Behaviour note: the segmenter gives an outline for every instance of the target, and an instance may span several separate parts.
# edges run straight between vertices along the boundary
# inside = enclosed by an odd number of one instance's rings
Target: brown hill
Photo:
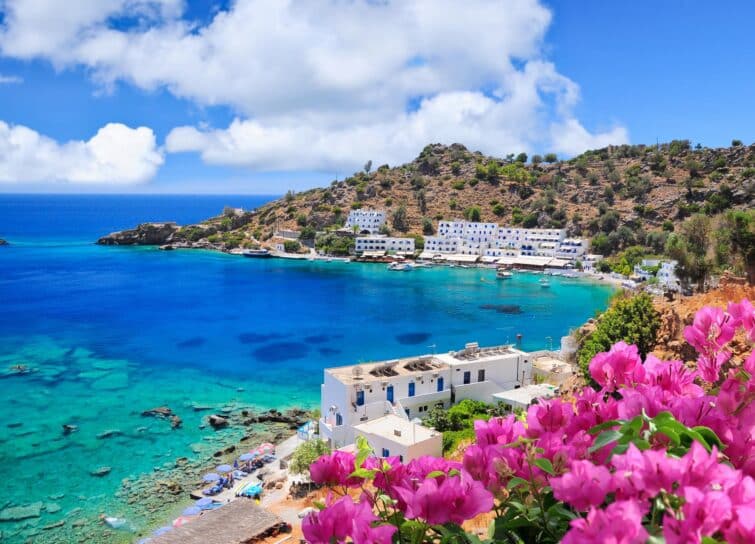
[[[288,194],[251,212],[224,211],[224,215],[182,228],[172,236],[171,242],[184,240],[222,249],[268,245],[276,230],[289,229],[303,231],[305,239],[311,239],[315,232],[341,226],[352,208],[384,209],[389,213],[388,228],[394,235],[432,235],[440,219],[466,218],[529,227],[566,228],[570,235],[591,237],[603,232],[597,250],[607,255],[636,244],[661,252],[667,234],[679,220],[698,212],[713,216],[730,209],[751,208],[755,197],[755,145],[745,146],[735,141],[730,148],[692,148],[687,140],[657,146],[625,145],[590,151],[567,161],[558,161],[554,155],[534,156],[528,161],[526,155],[495,158],[467,150],[463,145],[428,145],[413,162],[392,168],[385,164],[374,170],[368,167],[343,180],[332,182],[329,187]]]
[[[536,155],[530,163],[519,162],[513,157],[499,159],[468,151],[463,145],[428,145],[413,162],[397,167],[380,166],[375,172],[359,172],[344,180],[334,182],[328,187],[285,196],[260,208],[241,229],[263,243],[278,229],[301,229],[308,226],[318,230],[342,224],[351,208],[386,209],[389,214],[389,227],[394,233],[423,234],[423,219],[437,227],[437,220],[475,215],[473,208],[479,208],[479,220],[528,226],[567,228],[571,235],[591,236],[601,231],[614,232],[621,226],[629,226],[636,235],[663,228],[664,221],[674,221],[699,211],[713,215],[727,209],[750,206],[755,197],[755,145],[715,149],[691,149],[688,143],[677,141],[660,146],[618,146],[585,153],[568,161],[544,162]],[[390,220],[402,205],[406,211],[406,226]]]

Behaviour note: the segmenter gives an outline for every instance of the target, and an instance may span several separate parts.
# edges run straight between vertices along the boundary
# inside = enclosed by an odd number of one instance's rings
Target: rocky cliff
[[[104,245],[160,245],[168,243],[172,241],[174,236],[181,228],[175,223],[169,222],[167,223],[147,223],[141,224],[134,229],[116,232],[102,237],[97,241],[97,244]]]

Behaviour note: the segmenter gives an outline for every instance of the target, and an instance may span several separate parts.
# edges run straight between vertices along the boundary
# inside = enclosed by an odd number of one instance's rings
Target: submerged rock
[[[0,513],[0,521],[19,521],[31,518],[39,518],[41,514],[41,510],[43,505],[41,501],[27,505],[11,507],[3,509]]]
[[[97,435],[98,440],[99,439],[104,439],[109,438],[115,436],[119,436],[123,434],[122,431],[115,429],[111,429],[102,432]]]
[[[213,415],[208,416],[208,423],[215,429],[223,428],[228,426],[229,422],[228,423],[228,418],[221,415],[215,414],[211,414]]]
[[[64,424],[62,425],[63,433],[64,435],[68,435],[78,430],[78,426],[77,425],[69,424]]]
[[[10,244],[6,241],[7,240],[2,239],[0,239],[0,246],[6,246]]]
[[[91,471],[90,472],[91,475],[97,477],[102,477],[110,473],[112,469],[111,467],[107,466],[103,466],[95,469]]]

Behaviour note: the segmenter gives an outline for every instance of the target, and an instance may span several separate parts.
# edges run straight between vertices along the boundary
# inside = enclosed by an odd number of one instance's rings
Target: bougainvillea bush
[[[310,468],[312,480],[331,486],[326,502],[304,520],[303,533],[310,543],[468,543],[495,542],[528,543],[711,543],[755,544],[755,368],[755,352],[734,364],[727,347],[738,328],[743,328],[749,342],[755,342],[755,309],[746,299],[723,310],[711,307],[701,309],[683,335],[700,355],[694,370],[680,361],[662,361],[649,354],[643,362],[636,347],[620,342],[592,359],[588,370],[601,389],[585,388],[569,400],[557,398],[531,405],[526,414],[475,422],[476,442],[466,449],[462,463],[428,456],[402,464],[395,458],[376,458],[362,439],[356,455],[337,451],[316,461]],[[463,529],[464,523],[485,513],[492,520],[485,540]]]

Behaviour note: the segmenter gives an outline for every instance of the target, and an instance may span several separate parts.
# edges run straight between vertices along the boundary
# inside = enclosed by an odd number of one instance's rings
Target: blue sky
[[[275,193],[321,185],[356,170],[365,162],[397,164],[412,159],[427,142],[458,142],[490,154],[557,151],[562,157],[611,143],[650,143],[684,137],[707,146],[727,146],[732,138],[755,141],[755,46],[750,34],[755,8],[751,2],[702,3],[678,1],[650,2],[483,0],[427,6],[422,0],[393,3],[313,1],[287,4],[250,0],[228,2],[165,0],[93,0],[74,8],[55,1],[0,0],[0,192],[114,192]]]

